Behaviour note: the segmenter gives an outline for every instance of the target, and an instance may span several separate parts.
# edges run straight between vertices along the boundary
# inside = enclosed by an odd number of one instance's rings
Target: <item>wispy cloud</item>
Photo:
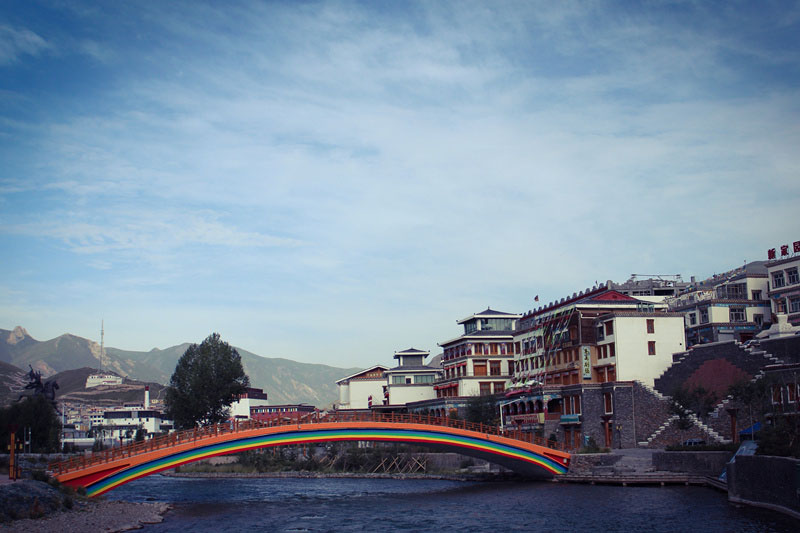
[[[331,352],[346,358],[358,336],[362,363],[407,344],[396,326],[401,320],[430,346],[450,335],[453,319],[491,305],[513,311],[528,306],[533,295],[555,298],[609,278],[620,279],[637,270],[707,275],[762,249],[766,226],[795,232],[784,216],[800,195],[796,147],[800,142],[800,59],[789,38],[798,24],[796,14],[741,6],[717,11],[701,4],[609,7],[603,3],[403,4],[398,6],[344,2],[312,4],[150,4],[81,10],[75,38],[61,38],[62,57],[77,69],[69,93],[40,87],[30,97],[49,112],[29,117],[0,112],[11,166],[0,172],[0,238],[28,238],[30,254],[62,254],[107,284],[106,293],[145,309],[152,300],[192,301],[195,325],[223,317],[191,296],[202,285],[222,296],[213,306],[247,308],[248,318],[225,318],[238,334],[277,346],[312,358],[321,337],[342,336]],[[280,337],[295,321],[303,322],[303,339]],[[364,313],[374,338],[363,338]],[[16,51],[14,66],[29,57]]]
[[[15,28],[5,25],[0,25],[0,65],[6,65],[11,64],[20,60],[26,56],[35,56],[48,49],[50,46],[43,38],[27,28]]]

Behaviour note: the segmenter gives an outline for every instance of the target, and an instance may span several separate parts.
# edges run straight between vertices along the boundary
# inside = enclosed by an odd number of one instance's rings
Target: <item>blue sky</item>
[[[800,240],[800,4],[793,2],[99,2],[6,0],[0,12],[0,329],[21,325],[41,341],[68,332],[98,340],[102,318],[109,346],[137,350],[199,341],[215,330],[231,343],[259,354],[348,367],[391,362],[392,352],[412,346],[429,350],[460,333],[455,321],[487,307],[516,313],[583,289],[601,280],[625,281],[632,273],[708,276],[766,256],[766,249]]]

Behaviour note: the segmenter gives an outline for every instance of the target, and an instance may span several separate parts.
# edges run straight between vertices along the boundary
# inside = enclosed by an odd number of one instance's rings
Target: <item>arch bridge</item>
[[[131,481],[185,464],[212,457],[277,446],[342,441],[365,441],[398,442],[423,446],[438,451],[448,451],[483,459],[499,464],[527,477],[543,479],[566,473],[570,463],[570,454],[558,443],[543,440],[529,433],[502,430],[498,428],[449,418],[406,414],[338,413],[321,416],[317,413],[305,418],[275,420],[268,422],[238,421],[173,433],[146,441],[85,455],[49,465],[49,472],[62,483],[75,488],[84,487],[90,497],[97,496]]]

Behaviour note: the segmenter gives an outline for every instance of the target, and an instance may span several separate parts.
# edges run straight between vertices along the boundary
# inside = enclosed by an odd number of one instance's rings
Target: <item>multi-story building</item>
[[[273,405],[251,406],[249,417],[254,420],[267,423],[279,420],[292,419],[303,419],[317,412],[314,406],[303,404],[287,404],[283,405]]]
[[[489,395],[503,392],[514,371],[514,358],[517,352],[514,342],[514,337],[517,321],[521,315],[496,311],[488,308],[484,311],[473,315],[456,322],[464,327],[464,333],[460,336],[439,344],[443,348],[442,365],[442,375],[434,386],[437,398]]]
[[[795,241],[792,246],[792,254],[789,245],[783,245],[779,256],[774,249],[769,252],[770,259],[766,265],[769,281],[768,295],[771,302],[771,311],[776,314],[787,314],[789,323],[796,326],[800,326],[800,241]]]
[[[384,387],[386,383],[385,373],[389,368],[382,365],[376,365],[336,381],[339,393],[339,400],[336,409],[347,410],[369,409],[374,405],[382,405],[384,397]]]
[[[514,361],[514,374],[501,409],[504,425],[540,432],[545,436],[560,435],[570,446],[579,447],[583,436],[594,436],[599,444],[609,445],[615,420],[630,416],[614,399],[615,392],[622,382],[629,393],[634,382],[640,382],[652,388],[655,378],[671,364],[673,353],[685,350],[683,315],[669,312],[665,303],[643,300],[611,290],[602,284],[524,314],[514,335],[514,344],[518,354]],[[592,413],[599,413],[597,420],[586,418],[590,405]]]
[[[771,321],[770,306],[768,295],[768,278],[767,269],[763,261],[756,261],[694,284],[678,296],[668,300],[669,310],[684,314],[687,342],[688,346],[705,343],[735,340],[743,342],[752,338]]]
[[[386,381],[384,397],[384,404],[390,406],[404,405],[410,402],[420,401],[435,398],[434,383],[439,376],[440,372],[439,368],[429,366],[425,364],[425,358],[429,356],[430,352],[410,348],[395,353],[394,358],[398,360],[399,366],[386,370],[385,375]]]
[[[516,388],[535,385],[561,385],[626,380],[638,380],[652,386],[653,380],[670,364],[672,353],[685,350],[682,315],[667,312],[666,304],[645,301],[611,290],[602,285],[527,313],[520,318],[520,324],[513,341],[519,348],[515,363],[512,383]]]

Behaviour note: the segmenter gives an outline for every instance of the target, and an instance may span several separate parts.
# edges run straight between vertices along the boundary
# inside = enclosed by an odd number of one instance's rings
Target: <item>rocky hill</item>
[[[188,347],[189,342],[164,349],[155,349],[145,352],[130,351],[109,347],[105,347],[105,354],[101,362],[100,345],[93,341],[68,334],[46,341],[39,341],[30,336],[21,326],[10,330],[0,329],[0,363],[6,363],[18,368],[8,372],[27,371],[29,365],[48,377],[67,371],[101,368],[130,379],[166,385],[178,360]],[[252,386],[262,388],[267,392],[271,404],[296,403],[306,403],[320,407],[327,407],[337,399],[336,380],[356,372],[358,368],[340,368],[319,364],[301,363],[281,358],[268,358],[237,348]],[[65,394],[63,387],[59,392],[59,397]],[[4,381],[0,378],[0,393]],[[5,371],[0,366],[0,376]]]

